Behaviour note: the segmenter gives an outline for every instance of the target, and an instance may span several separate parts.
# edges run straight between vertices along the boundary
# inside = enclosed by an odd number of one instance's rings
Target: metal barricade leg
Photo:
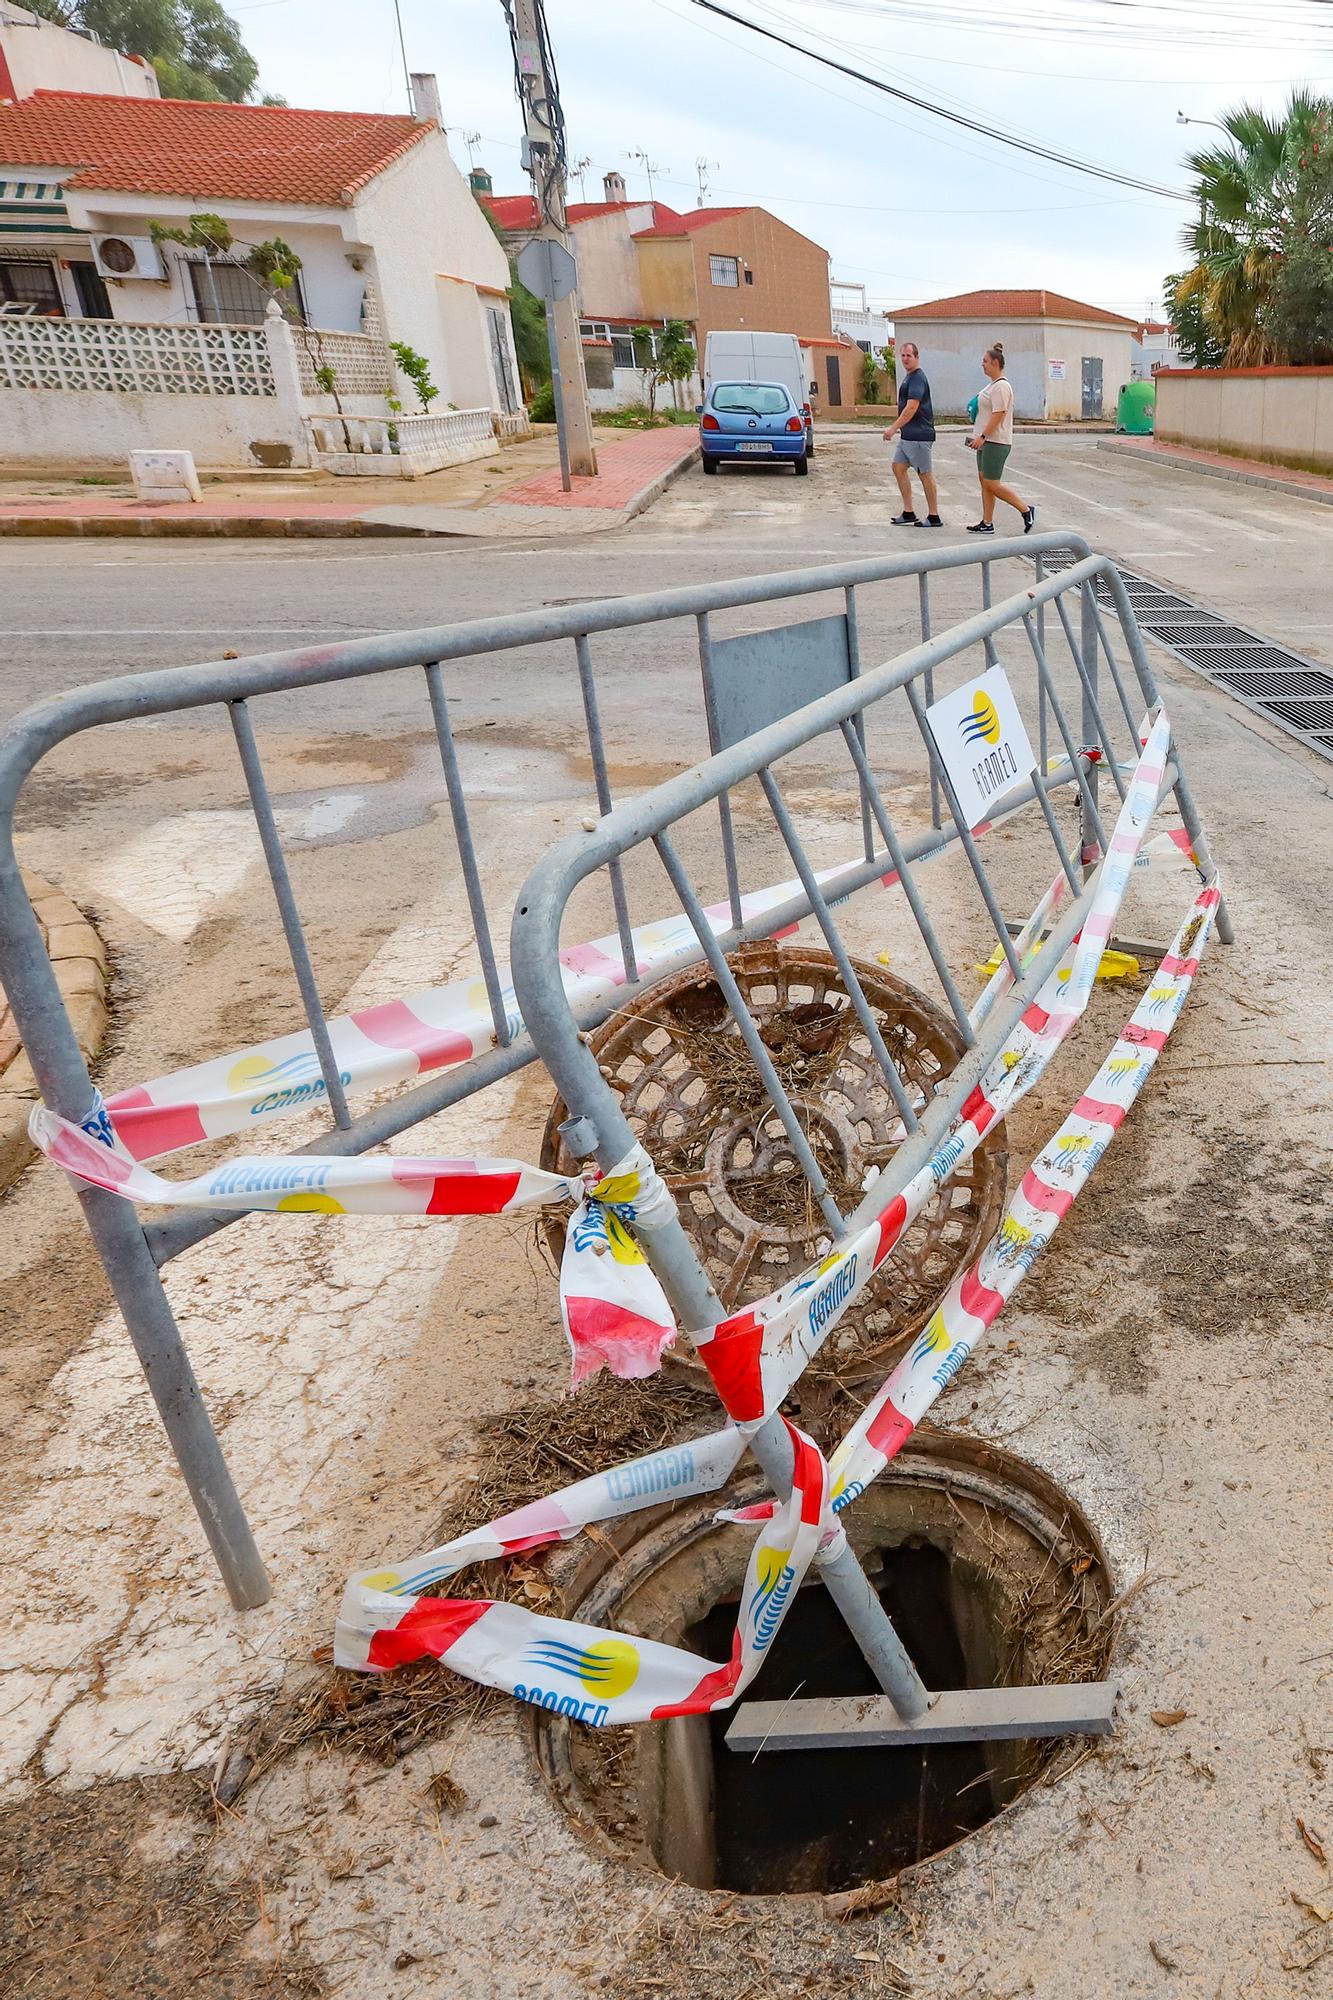
[[[115,1195],[84,1188],[78,1197],[178,1464],[233,1604],[239,1609],[255,1608],[272,1594],[264,1566],[210,1420],[137,1213]],[[64,1116],[79,1123],[98,1100],[67,1015],[52,967],[12,858],[0,857],[0,920],[7,935],[6,992],[45,1101]]]

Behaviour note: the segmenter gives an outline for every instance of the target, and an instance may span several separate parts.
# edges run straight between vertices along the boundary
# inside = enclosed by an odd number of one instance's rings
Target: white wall
[[[311,325],[360,332],[360,307],[369,264],[358,274],[347,260],[365,247],[348,241],[349,211],[308,205],[263,205],[150,196],[97,196],[93,191],[69,193],[66,204],[72,223],[93,233],[148,237],[152,221],[184,228],[190,214],[204,210],[221,215],[242,247],[281,236],[302,258],[301,281]],[[155,320],[190,322],[197,318],[186,253],[180,245],[160,245],[168,271],[168,282],[106,280],[114,318],[134,321]]]
[[[353,213],[355,230],[373,249],[373,273],[379,290],[385,338],[405,342],[427,358],[441,401],[463,408],[499,404],[494,391],[480,393],[492,380],[484,317],[471,286],[488,286],[503,294],[508,284],[507,258],[451,156],[443,134],[434,131],[375,180],[358,196]]]
[[[1085,357],[1101,358],[1103,366],[1103,416],[1114,419],[1119,391],[1132,377],[1132,329],[1075,322],[1046,322],[1047,391],[1047,415],[1052,418],[1079,419],[1082,415],[1082,365]],[[1064,379],[1057,381],[1049,378],[1049,362],[1053,359],[1065,361]]]
[[[22,7],[0,0],[0,50],[8,68],[15,98],[26,98],[39,88],[147,98],[161,95],[156,76],[151,66],[89,41]]]
[[[986,379],[980,360],[986,348],[998,339],[1006,351],[1006,374],[1014,389],[1017,416],[1033,420],[1045,414],[1045,362],[1041,323],[916,319],[901,318],[895,321],[894,333],[899,349],[906,338],[915,341],[921,352],[921,364],[931,384],[933,406],[937,417],[963,417],[970,398],[984,388]]]

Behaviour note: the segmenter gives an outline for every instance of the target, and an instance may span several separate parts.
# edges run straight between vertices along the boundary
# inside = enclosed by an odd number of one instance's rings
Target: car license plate
[[[767,453],[772,451],[772,444],[766,441],[742,441],[738,448],[741,453]]]

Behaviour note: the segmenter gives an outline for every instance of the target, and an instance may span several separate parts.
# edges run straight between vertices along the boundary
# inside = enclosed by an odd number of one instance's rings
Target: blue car
[[[700,411],[700,439],[704,473],[715,474],[722,460],[789,461],[798,475],[808,474],[809,442],[805,417],[785,386],[776,383],[720,382],[713,384]]]

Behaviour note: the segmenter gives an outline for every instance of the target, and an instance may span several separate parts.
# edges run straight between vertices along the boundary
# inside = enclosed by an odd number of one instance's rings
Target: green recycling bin
[[[1150,435],[1154,432],[1155,410],[1155,384],[1150,379],[1128,382],[1121,388],[1118,399],[1116,431],[1133,435]]]

